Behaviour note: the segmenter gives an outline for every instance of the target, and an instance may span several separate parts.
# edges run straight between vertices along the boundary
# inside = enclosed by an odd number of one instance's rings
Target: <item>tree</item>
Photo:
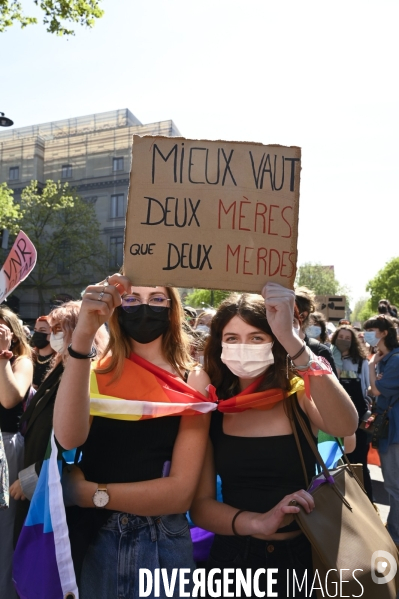
[[[379,299],[388,299],[390,303],[397,306],[399,303],[399,256],[389,261],[377,274],[373,279],[368,282],[366,289],[371,295],[371,306],[374,312],[377,312]]]
[[[60,35],[75,35],[74,30],[65,26],[70,23],[84,25],[90,28],[94,26],[95,20],[102,17],[104,12],[99,6],[101,0],[33,0],[36,5],[44,12],[43,23],[47,26],[46,31]],[[22,29],[31,24],[37,24],[39,20],[35,17],[30,17],[25,14],[20,0],[0,0],[0,32],[4,32],[9,27],[19,22]]]
[[[351,321],[352,323],[360,321],[362,323],[375,313],[371,306],[371,299],[364,297],[356,302],[353,312],[351,314]]]
[[[86,202],[65,184],[48,180],[43,190],[39,190],[37,181],[32,181],[30,185],[24,189],[21,195],[21,208],[22,214],[21,227],[29,237],[37,249],[37,263],[31,274],[21,287],[36,289],[39,297],[40,313],[44,314],[45,304],[45,292],[51,290],[51,295],[60,289],[65,290],[78,291],[97,278],[106,267],[107,251],[100,239],[100,227],[95,214],[94,205]]]
[[[229,296],[231,292],[227,291],[200,289],[196,289],[185,298],[185,302],[186,304],[196,308],[202,308],[217,307],[225,298]]]
[[[6,228],[11,235],[15,234],[20,230],[19,221],[21,215],[19,205],[14,204],[13,195],[13,191],[8,187],[6,183],[0,183],[0,232]]]
[[[324,266],[319,263],[313,263],[309,262],[300,266],[298,270],[295,286],[305,286],[314,291],[316,295],[348,295],[348,289],[340,285],[340,284],[336,279],[333,270],[328,267]]]

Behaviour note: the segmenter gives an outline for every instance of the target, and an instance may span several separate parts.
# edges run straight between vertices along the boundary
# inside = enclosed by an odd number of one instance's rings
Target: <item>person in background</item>
[[[331,352],[327,346],[310,337],[305,333],[310,320],[310,316],[315,312],[315,306],[314,293],[306,287],[302,286],[295,289],[295,303],[299,312],[299,337],[304,340],[307,345],[315,355],[325,358],[329,362],[334,373],[337,377],[337,373],[335,365]]]
[[[53,425],[53,413],[56,396],[64,368],[69,356],[67,349],[71,341],[73,332],[76,326],[82,301],[70,301],[53,310],[45,320],[40,320],[39,323],[45,323],[46,327],[44,334],[48,326],[50,341],[52,362],[44,380],[21,418],[21,427],[23,427],[25,444],[24,461],[17,478],[10,488],[10,495],[18,501],[17,505],[14,532],[14,543],[16,544],[24,521],[29,509],[30,501],[33,495],[38,479]],[[101,356],[108,342],[108,333],[103,325],[97,332],[94,342],[97,352]]]
[[[192,328],[196,327],[195,326],[196,321],[197,317],[197,313],[195,309],[190,306],[183,306],[184,313],[186,318],[186,323]]]
[[[210,330],[210,326],[212,319],[216,312],[217,311],[211,308],[207,308],[202,312],[199,315],[196,321],[195,329],[202,331],[209,334]]]
[[[203,366],[204,362],[204,350],[206,342],[209,336],[209,334],[201,330],[194,330],[192,334],[192,343],[190,352],[195,361]]]
[[[18,431],[19,420],[23,412],[23,401],[26,396],[32,382],[33,368],[30,349],[21,322],[17,317],[8,307],[0,306],[0,424],[9,471],[9,480],[10,486],[16,480],[23,463],[23,438]],[[13,534],[16,505],[15,501],[11,496],[9,509],[0,511],[0,597],[6,599],[13,599],[17,597],[12,580]]]
[[[342,325],[336,330],[331,339],[333,356],[337,369],[339,380],[351,398],[358,412],[359,421],[364,417],[369,406],[366,399],[370,382],[369,377],[369,367],[367,357],[367,353],[364,346],[360,341],[356,333],[350,325]],[[360,463],[363,467],[363,477],[365,489],[370,500],[373,501],[372,484],[369,470],[367,464],[367,458],[369,447],[367,432],[358,428],[356,432],[356,448],[351,452],[346,451],[348,459],[352,464]]]
[[[318,341],[323,344],[327,344],[325,343],[328,342],[328,336],[326,326],[326,320],[324,316],[321,312],[313,312],[309,317],[309,323],[305,331],[306,335],[310,338],[316,339]]]
[[[378,313],[388,315],[392,317],[397,317],[397,311],[396,307],[391,305],[388,299],[381,299],[378,304]]]
[[[30,340],[30,344],[34,349],[32,356],[34,368],[33,381],[33,387],[37,390],[44,378],[48,369],[50,368],[50,363],[55,353],[50,344],[50,337],[51,331],[47,316],[40,316],[36,321],[33,334]]]
[[[364,324],[366,342],[376,349],[376,353],[371,358],[369,364],[370,387],[369,392],[377,398],[376,403],[377,413],[382,414],[386,411],[389,423],[388,438],[381,438],[379,444],[379,452],[384,480],[384,486],[389,495],[390,507],[387,523],[388,530],[399,550],[399,415],[399,344],[392,318],[384,314],[380,314],[367,320]]]

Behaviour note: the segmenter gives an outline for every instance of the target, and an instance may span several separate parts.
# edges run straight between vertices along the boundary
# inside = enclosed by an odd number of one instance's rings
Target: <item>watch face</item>
[[[97,490],[94,495],[93,498],[93,502],[96,507],[102,508],[106,506],[108,504],[109,500],[109,496],[107,492],[102,490]]]

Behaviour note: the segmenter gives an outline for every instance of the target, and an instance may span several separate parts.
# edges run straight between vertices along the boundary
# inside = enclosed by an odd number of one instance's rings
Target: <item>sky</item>
[[[399,4],[394,0],[340,0],[333,2],[286,0],[190,0],[103,0],[104,15],[92,29],[76,27],[76,36],[65,39],[46,32],[43,24],[22,29],[17,25],[0,35],[2,65],[0,108],[19,127],[128,107],[143,124],[172,118],[184,137],[301,146],[302,152],[298,250],[298,266],[308,261],[334,266],[337,280],[350,289],[351,305],[366,294],[366,284],[392,258],[398,256],[399,197],[397,189],[399,124],[398,45]],[[22,0],[26,11],[41,16],[31,0]]]

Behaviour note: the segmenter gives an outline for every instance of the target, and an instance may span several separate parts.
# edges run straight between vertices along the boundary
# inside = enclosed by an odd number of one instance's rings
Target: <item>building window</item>
[[[57,274],[64,275],[70,274],[70,241],[61,241],[59,248],[59,256],[57,260]]]
[[[123,235],[119,236],[114,236],[110,237],[110,254],[109,267],[111,268],[118,269],[122,266],[123,262]]]
[[[113,158],[113,171],[123,171],[124,169],[124,159],[123,157],[119,157],[117,158]]]
[[[62,165],[62,179],[71,178],[72,176],[72,165]]]
[[[117,218],[123,218],[125,215],[125,201],[124,194],[116,194],[111,196],[111,217],[112,219]]]
[[[9,180],[15,180],[19,179],[19,167],[17,166],[15,167],[10,167],[9,172]]]

